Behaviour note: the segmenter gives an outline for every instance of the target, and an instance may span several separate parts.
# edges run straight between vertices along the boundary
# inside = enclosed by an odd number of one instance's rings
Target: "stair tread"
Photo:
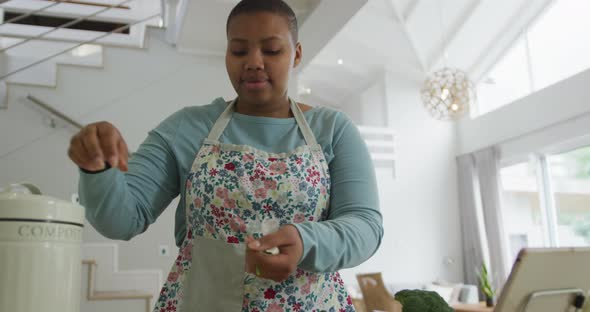
[[[96,12],[97,8],[102,9],[102,7],[91,6],[73,3],[61,3],[60,5],[54,6],[44,10],[46,14],[53,16],[68,18],[76,18],[90,15]],[[93,19],[104,21],[124,23],[129,23],[141,18],[138,12],[135,11],[117,8],[113,8],[101,13]],[[7,10],[23,13],[32,12],[43,8],[46,4],[43,2],[32,0],[21,0],[19,1],[10,1],[2,3],[0,7]]]
[[[90,299],[93,300],[102,300],[123,299],[150,299],[154,296],[151,293],[144,291],[124,290],[126,291],[94,291]]]
[[[73,42],[75,43],[88,41],[94,39],[100,35],[104,34],[104,32],[98,32],[74,29],[59,29],[44,36],[44,40],[67,42]],[[9,37],[28,38],[32,38],[46,31],[54,29],[51,27],[31,25],[15,24],[8,23],[10,24],[4,24],[0,29],[0,35]],[[115,33],[104,38],[98,39],[94,44],[106,46],[137,48],[141,48],[143,45],[144,36],[142,35],[137,36]]]

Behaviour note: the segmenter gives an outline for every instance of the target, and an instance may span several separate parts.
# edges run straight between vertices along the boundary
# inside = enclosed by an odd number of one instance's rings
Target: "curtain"
[[[477,271],[481,266],[484,261],[484,240],[480,234],[477,210],[477,205],[479,201],[476,198],[476,189],[478,186],[473,155],[470,154],[457,157],[458,168],[459,198],[461,222],[461,229],[463,249],[463,271],[465,283],[470,284],[478,285],[478,280]]]
[[[495,147],[490,147],[474,153],[475,162],[480,188],[482,208],[490,259],[490,266],[496,289],[500,289],[504,283],[508,275],[507,266],[507,260],[506,243],[503,225],[501,197],[501,184],[497,151]]]
[[[458,168],[459,198],[461,217],[464,269],[464,278],[466,283],[478,285],[477,273],[482,263],[486,262],[495,289],[500,290],[508,275],[507,254],[503,226],[500,179],[497,150],[494,146],[469,154],[457,157]]]

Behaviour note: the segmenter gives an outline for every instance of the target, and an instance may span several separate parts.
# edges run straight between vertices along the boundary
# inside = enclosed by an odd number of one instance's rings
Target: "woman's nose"
[[[246,57],[245,68],[247,70],[263,70],[264,68],[264,63],[262,55],[258,50],[257,52],[255,52],[249,53],[247,59]]]

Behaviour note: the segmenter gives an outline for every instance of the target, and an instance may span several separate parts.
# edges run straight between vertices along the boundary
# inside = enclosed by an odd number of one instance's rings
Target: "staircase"
[[[34,95],[66,115],[83,124],[98,119],[106,107],[165,78],[187,67],[187,63],[194,63],[194,57],[186,55],[179,55],[174,46],[169,43],[169,39],[174,37],[169,30],[151,25],[138,16],[127,20],[136,23],[125,42],[121,40],[121,34],[112,34],[93,44],[84,45],[11,76],[4,80],[0,79],[0,138],[3,143],[0,149],[0,159],[47,134],[49,123],[42,120],[54,117],[27,100],[28,95]],[[14,29],[27,26],[6,24],[0,26],[0,50],[25,40],[30,40],[25,44],[0,53],[0,77],[49,55],[78,45],[84,40],[97,37],[97,32],[87,31],[85,36],[70,37],[68,41],[44,38],[34,38],[32,30],[27,34],[23,31]],[[49,1],[13,0],[0,4],[0,11],[9,9],[14,11],[17,5],[22,5],[21,11],[33,12],[42,3],[45,7]],[[138,140],[142,140],[146,132],[161,120],[154,120],[175,111],[174,105],[160,115],[155,114],[153,121],[138,129]],[[169,22],[174,24],[173,20],[176,5],[166,9]],[[18,32],[25,38],[7,37]],[[51,124],[59,129],[67,125],[63,123]],[[78,34],[84,31],[66,29]],[[16,132],[20,133],[18,137],[10,134]],[[31,3],[37,3],[37,7],[31,7]],[[1,107],[8,111],[2,114]],[[7,104],[13,103],[9,110]],[[59,4],[56,8],[67,4]],[[68,32],[59,34],[64,36]]]
[[[106,33],[69,29],[60,29],[49,33],[51,27],[10,24],[0,25],[0,77],[51,56],[56,56],[0,81],[0,158],[14,152],[20,164],[30,163],[19,155],[40,155],[36,152],[23,152],[22,147],[29,145],[36,148],[37,143],[49,138],[60,141],[68,137],[68,133],[52,131],[51,127],[64,128],[64,123],[50,126],[42,121],[53,116],[26,99],[27,95],[37,95],[44,99],[60,99],[53,102],[55,108],[85,122],[84,115],[90,115],[104,105],[105,93],[119,98],[131,89],[145,87],[150,79],[132,79],[133,68],[126,67],[125,71],[129,76],[129,84],[114,86],[107,85],[117,67],[116,62],[125,65],[132,59],[150,58],[147,49],[150,40],[159,42],[158,47],[170,53],[175,49],[166,42],[166,29],[155,26],[160,18],[149,18],[132,10],[112,9],[96,16],[101,19],[133,25],[128,34],[115,33],[89,44],[82,44]],[[109,243],[105,244],[83,244],[83,254],[82,287],[81,312],[103,311],[151,311],[163,282],[161,270],[120,270],[118,266],[118,244]],[[104,9],[83,4],[59,3],[42,14],[76,19]],[[29,0],[0,1],[0,23],[5,11],[23,13],[34,13],[51,4],[51,1]],[[39,180],[37,176],[19,168],[20,174]],[[159,75],[161,67],[156,67],[147,73]],[[54,167],[65,168],[64,164],[53,163]],[[109,0],[93,0],[99,3],[108,4]],[[138,61],[137,70],[141,70],[142,61]],[[43,153],[52,153],[46,146]],[[2,170],[9,178],[12,173]],[[2,159],[10,163],[12,157]],[[57,147],[62,153],[64,147]],[[110,92],[105,92],[105,88],[110,88]],[[97,100],[83,100],[90,98]]]
[[[159,13],[143,16],[145,12],[119,8],[116,4],[90,5],[77,3],[59,3],[67,0],[42,1],[36,0],[11,0],[0,4],[0,19],[3,23],[0,27],[0,84],[5,86],[0,89],[7,93],[7,85],[14,84],[37,86],[56,87],[57,64],[82,66],[99,68],[103,66],[102,55],[102,46],[110,46],[136,48],[144,48],[147,26],[156,24],[159,19]],[[117,27],[112,33],[66,28],[76,26],[86,22],[101,23],[106,22],[124,26]],[[45,27],[41,19],[58,18],[56,27]],[[7,108],[6,94],[0,94],[0,108]],[[37,25],[17,24],[26,21]],[[118,33],[126,29],[128,34]],[[120,3],[132,2],[132,0],[125,0]],[[4,21],[5,15],[8,20]]]
[[[83,265],[82,288],[87,290],[82,292],[81,305],[81,312],[103,311],[107,309],[112,312],[135,310],[151,311],[154,303],[154,298],[158,298],[160,288],[162,284],[162,272],[158,270],[133,270],[123,271],[118,269],[118,244],[82,244]],[[116,305],[111,301],[117,301]]]
[[[378,168],[386,168],[391,169],[392,176],[396,178],[396,162],[395,164],[396,159],[395,155],[396,151],[396,136],[394,130],[389,127],[358,126],[359,131],[366,144],[374,165]]]
[[[93,68],[102,68],[103,64],[103,59],[102,46],[98,45],[88,45],[76,49],[46,62],[37,65],[29,69],[11,76],[6,79],[8,85],[36,86],[53,88],[57,87],[57,71],[58,65],[72,65]],[[37,61],[45,56],[34,52],[42,50],[45,52],[53,54],[66,49],[74,45],[69,43],[38,40],[33,40],[23,45],[10,50],[0,56],[3,66],[0,75],[15,71],[21,68]],[[10,37],[4,37],[0,42],[0,49],[6,48],[23,41],[21,39]]]

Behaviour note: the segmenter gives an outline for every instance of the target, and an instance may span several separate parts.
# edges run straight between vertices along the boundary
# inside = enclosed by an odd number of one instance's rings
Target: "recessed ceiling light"
[[[337,61],[339,65],[342,65],[343,63],[343,59],[338,59],[338,61]]]

